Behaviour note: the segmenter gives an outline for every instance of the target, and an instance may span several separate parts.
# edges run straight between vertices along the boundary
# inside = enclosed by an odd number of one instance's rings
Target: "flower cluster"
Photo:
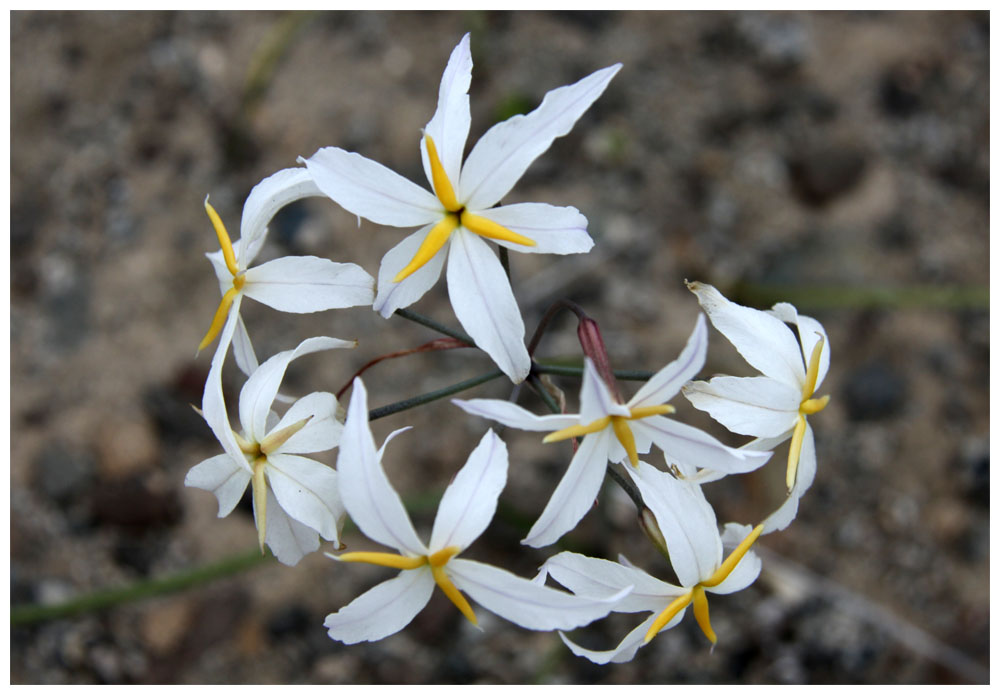
[[[394,431],[378,449],[371,433],[365,384],[355,377],[345,417],[333,393],[315,392],[294,400],[278,393],[290,362],[308,354],[356,346],[357,342],[317,336],[259,363],[239,309],[247,296],[280,311],[305,313],[368,305],[387,319],[428,293],[447,265],[447,287],[455,317],[473,341],[515,385],[525,381],[547,397],[538,375],[543,371],[525,344],[525,325],[507,274],[490,243],[505,252],[575,254],[592,249],[586,218],[575,208],[536,203],[498,204],[532,163],[570,129],[604,91],[621,66],[613,65],[547,94],[535,110],[492,126],[462,160],[470,125],[471,54],[468,34],[452,52],[440,85],[437,108],[417,143],[430,191],[357,154],[330,146],[258,183],[245,203],[239,239],[234,245],[214,208],[204,203],[222,249],[207,255],[219,280],[222,299],[199,351],[217,341],[200,410],[224,451],[191,468],[184,483],[214,493],[221,517],[231,513],[250,486],[260,549],[267,547],[283,563],[291,566],[329,540],[342,572],[358,561],[399,571],[325,618],[330,638],[346,643],[379,640],[404,628],[428,603],[436,586],[473,625],[479,624],[473,604],[530,630],[558,630],[572,652],[598,663],[628,661],[658,633],[679,623],[689,605],[705,636],[715,644],[706,595],[736,592],[756,580],[762,563],[751,548],[761,535],[786,528],[816,473],[816,445],[807,417],[824,409],[830,397],[815,395],[829,367],[829,344],[822,326],[787,303],[762,311],[732,303],[711,285],[688,283],[703,309],[680,356],[647,378],[630,399],[624,399],[595,322],[576,307],[583,358],[577,413],[555,404],[551,414],[536,414],[511,400],[456,399],[451,402],[467,414],[518,429],[546,433],[541,443],[573,442],[565,473],[522,543],[537,549],[551,545],[575,528],[595,502],[606,478],[624,487],[636,503],[641,530],[669,562],[675,583],[654,577],[620,556],[617,561],[564,552],[549,557],[532,580],[465,556],[476,539],[490,526],[507,479],[508,453],[502,437],[488,429],[443,493],[428,544],[418,534],[381,464],[388,442],[409,428]],[[313,257],[284,257],[251,267],[265,243],[268,223],[280,207],[306,196],[326,196],[354,215],[391,227],[419,228],[386,252],[375,279],[359,266]],[[786,501],[755,526],[729,522],[721,530],[701,486],[760,468],[787,439]],[[604,617],[611,612],[650,614],[614,648],[606,652],[582,648],[563,633]],[[695,379],[705,364],[710,321],[761,376]],[[727,446],[713,436],[674,418],[678,393],[734,433],[753,438],[741,447]],[[222,369],[230,351],[246,378],[238,399],[238,428],[232,424],[222,386]],[[347,515],[367,538],[393,551],[342,551],[341,530]],[[339,447],[335,468],[310,457]]]

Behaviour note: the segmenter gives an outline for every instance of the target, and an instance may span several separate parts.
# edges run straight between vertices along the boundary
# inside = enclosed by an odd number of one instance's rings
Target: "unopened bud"
[[[595,320],[587,317],[580,319],[577,331],[583,353],[592,360],[598,372],[618,402],[622,401],[617,384],[598,324]]]
[[[666,542],[654,515],[647,507],[643,507],[639,513],[638,518],[639,524],[646,535],[662,555],[669,560],[669,554]]]

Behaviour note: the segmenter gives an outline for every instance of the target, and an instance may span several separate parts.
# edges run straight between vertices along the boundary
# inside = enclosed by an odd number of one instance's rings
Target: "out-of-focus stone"
[[[184,597],[167,599],[150,606],[141,619],[140,629],[142,637],[146,646],[154,655],[161,656],[174,651],[181,643],[185,635],[192,628],[193,607],[190,599]]]
[[[150,470],[156,466],[159,454],[159,444],[158,439],[149,422],[143,419],[113,419],[100,426],[94,445],[98,456],[98,470],[102,479],[118,479]]]

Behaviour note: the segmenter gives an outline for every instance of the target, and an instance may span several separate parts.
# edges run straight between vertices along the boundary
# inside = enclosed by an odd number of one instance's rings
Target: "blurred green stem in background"
[[[896,287],[858,286],[815,286],[741,282],[733,285],[727,296],[734,302],[757,307],[770,306],[779,302],[789,302],[799,310],[820,309],[865,309],[872,308],[970,310],[984,310],[989,308],[989,288],[981,286],[949,286],[919,285]]]

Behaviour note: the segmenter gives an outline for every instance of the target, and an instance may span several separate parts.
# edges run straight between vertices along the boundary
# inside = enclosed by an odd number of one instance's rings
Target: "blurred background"
[[[969,683],[989,680],[989,432],[988,427],[989,17],[987,13],[194,13],[16,12],[11,15],[11,604],[52,606],[129,586],[137,598],[53,619],[24,611],[11,632],[10,680],[17,683]],[[345,646],[326,637],[323,619],[392,572],[370,566],[338,566],[318,552],[291,569],[258,557],[249,503],[220,520],[212,494],[182,487],[186,471],[220,449],[196,413],[211,353],[193,354],[219,302],[218,284],[203,254],[218,247],[201,202],[207,193],[235,239],[243,201],[254,183],[327,145],[361,152],[425,186],[417,152],[420,131],[434,112],[440,74],[463,33],[473,33],[472,143],[494,122],[533,108],[547,91],[619,61],[624,67],[595,106],[532,167],[506,200],[575,205],[588,217],[596,249],[581,258],[511,254],[512,279],[530,333],[552,300],[573,298],[599,321],[615,367],[654,370],[677,357],[699,310],[683,279],[708,281],[742,303],[764,308],[785,299],[824,324],[831,340],[830,407],[813,418],[820,470],[793,526],[760,542],[764,572],[748,591],[713,598],[714,652],[690,616],[623,665],[596,666],[571,654],[554,634],[531,633],[478,610],[483,631],[474,630],[440,593],[406,630],[379,643]],[[466,555],[531,577],[544,559],[564,547],[611,559],[619,553],[668,581],[672,570],[643,542],[629,501],[608,483],[596,508],[559,546],[537,551],[518,546],[568,464],[569,444],[541,446],[533,433],[506,431],[512,470],[496,521]],[[367,360],[439,337],[426,328],[362,308],[302,316],[281,314],[248,300],[242,312],[262,358],[318,334],[360,339],[359,348],[304,357],[289,371],[285,392],[337,391]],[[372,423],[378,441],[398,426],[416,426],[390,449],[384,465],[426,534],[440,493],[488,426],[442,402]],[[264,257],[310,254],[359,263],[371,273],[402,233],[355,220],[330,201],[316,198],[286,208],[271,226]],[[373,407],[489,372],[493,365],[476,350],[453,350],[384,362],[365,374]],[[764,470],[706,487],[721,522],[757,523],[781,501],[784,448]],[[624,614],[573,634],[591,648],[611,649],[641,618]],[[541,343],[539,358],[580,360],[574,322],[563,316]],[[752,373],[723,337],[712,329],[705,375]],[[455,327],[443,282],[411,308]],[[735,444],[741,442],[678,397],[678,417]],[[511,385],[497,380],[464,395],[507,398]],[[575,408],[578,381],[554,378]],[[234,399],[242,382],[231,364],[225,382]],[[540,413],[545,407],[527,390],[520,402]],[[368,542],[351,529],[344,540],[357,548]],[[216,580],[203,582],[189,573],[204,566]]]

